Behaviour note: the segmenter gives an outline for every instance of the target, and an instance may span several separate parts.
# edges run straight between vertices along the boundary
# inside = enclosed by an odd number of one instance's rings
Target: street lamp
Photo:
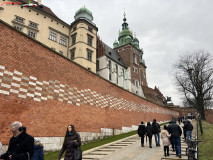
[[[199,112],[198,110],[197,95],[194,83],[192,76],[192,74],[194,69],[190,68],[188,69],[188,73],[189,73],[193,88],[195,95],[195,104],[197,112],[198,117],[197,122],[197,127],[198,125],[198,119],[199,121],[199,122],[201,134],[203,133],[202,125]]]

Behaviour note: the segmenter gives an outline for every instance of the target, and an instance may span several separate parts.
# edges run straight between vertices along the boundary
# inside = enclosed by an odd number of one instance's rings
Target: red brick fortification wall
[[[28,133],[34,136],[51,137],[64,136],[67,124],[74,124],[79,132],[100,132],[101,128],[111,128],[120,129],[124,126],[129,128],[133,125],[137,125],[141,120],[146,121],[152,121],[154,117],[159,121],[169,120],[173,116],[178,116],[178,112],[170,110],[149,102],[118,87],[101,78],[81,67],[58,55],[54,52],[15,30],[4,24],[0,20],[0,111],[0,141],[7,144],[10,137],[9,126],[12,121],[21,121],[28,129]]]

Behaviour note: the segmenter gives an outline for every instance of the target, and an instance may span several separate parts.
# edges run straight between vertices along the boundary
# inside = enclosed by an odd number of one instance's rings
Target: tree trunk
[[[205,116],[204,103],[202,99],[199,99],[198,102],[197,106],[198,104],[198,111],[200,114],[200,116],[202,120],[206,120]]]

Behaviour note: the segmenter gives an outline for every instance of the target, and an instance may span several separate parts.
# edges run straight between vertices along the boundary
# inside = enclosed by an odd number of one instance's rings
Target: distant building
[[[160,91],[158,87],[157,89],[156,85],[154,89],[153,89],[143,85],[142,88],[143,88],[144,94],[147,100],[148,100],[157,104],[164,106],[166,106],[166,99]]]

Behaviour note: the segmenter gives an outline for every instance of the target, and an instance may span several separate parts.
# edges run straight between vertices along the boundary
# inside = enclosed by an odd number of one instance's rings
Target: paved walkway
[[[161,141],[161,145],[160,147],[156,147],[154,137],[153,135],[153,140],[152,144],[153,148],[149,148],[149,144],[145,142],[145,147],[141,147],[140,142],[140,137],[137,136],[139,135],[135,135],[130,137],[114,142],[83,152],[83,160],[149,160],[178,159],[186,160],[188,159],[185,152],[186,150],[187,145],[183,139],[180,140],[182,140],[181,142],[182,158],[180,158],[176,157],[175,152],[171,151],[172,150],[170,147],[170,156],[168,157],[163,157],[164,153],[162,143],[162,139]],[[196,126],[196,121],[192,119],[192,123],[194,127],[193,133],[193,137],[195,136]],[[183,126],[183,124],[180,125]],[[182,137],[183,138],[183,134]]]

